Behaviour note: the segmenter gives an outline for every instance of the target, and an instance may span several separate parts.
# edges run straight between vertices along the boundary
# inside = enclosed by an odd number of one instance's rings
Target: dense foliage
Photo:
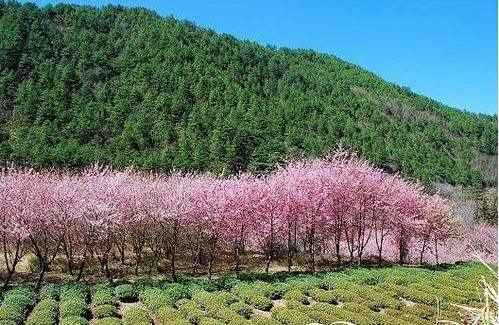
[[[341,267],[345,263],[361,265],[366,259],[381,263],[386,260],[417,264],[446,262],[467,259],[468,243],[491,260],[497,257],[496,228],[486,226],[475,228],[476,235],[460,231],[450,217],[450,210],[445,200],[437,195],[426,195],[418,184],[407,183],[400,176],[388,174],[343,150],[325,160],[293,162],[260,178],[246,173],[222,179],[211,174],[166,176],[93,168],[76,174],[7,169],[0,174],[0,190],[4,198],[0,202],[0,233],[6,269],[5,283],[9,282],[21,258],[29,251],[35,256],[39,270],[38,286],[57,257],[64,262],[69,273],[78,279],[82,278],[88,263],[95,262],[109,279],[114,278],[109,265],[118,263],[123,267],[132,260],[136,275],[148,262],[149,271],[167,263],[173,278],[177,277],[177,265],[188,265],[194,272],[205,266],[210,277],[217,261],[230,260],[237,274],[241,270],[247,252],[260,257],[267,270],[276,261],[286,262],[289,272],[296,263],[314,270],[319,262]],[[107,318],[115,312],[115,299],[109,288],[100,288],[94,294],[93,314]],[[81,296],[63,303],[60,317],[81,316],[87,312]],[[157,292],[144,292],[142,298],[151,306],[163,307],[170,298]],[[243,302],[269,307],[268,301],[248,295]],[[120,287],[117,295],[134,297],[129,288]]]
[[[44,7],[0,1],[0,163],[13,162],[18,165],[79,168],[97,161],[120,168],[133,165],[145,170],[213,171],[219,173],[268,170],[284,159],[304,155],[316,157],[325,155],[340,142],[386,170],[402,172],[406,176],[421,180],[426,185],[436,181],[478,186],[495,182],[495,165],[497,149],[497,117],[475,115],[446,107],[439,103],[387,82],[360,68],[334,57],[307,50],[274,49],[243,41],[145,10],[110,6],[99,9],[86,6],[62,5]]]

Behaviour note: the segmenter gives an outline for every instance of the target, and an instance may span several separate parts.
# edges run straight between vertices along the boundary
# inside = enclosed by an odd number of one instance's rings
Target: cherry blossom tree
[[[236,274],[240,273],[248,248],[263,254],[267,274],[273,261],[279,258],[277,247],[283,251],[290,272],[297,254],[307,254],[309,269],[315,270],[318,258],[334,258],[339,268],[344,257],[360,266],[372,247],[380,264],[390,242],[396,247],[399,263],[408,263],[410,252],[418,253],[420,265],[426,256],[433,255],[438,265],[442,248],[458,229],[451,220],[449,204],[438,195],[427,195],[419,184],[407,182],[400,175],[390,175],[347,151],[338,150],[334,155],[320,160],[299,160],[280,167],[276,171],[257,177],[246,173],[224,178],[207,173],[198,175],[183,174],[157,175],[139,173],[131,170],[117,171],[95,166],[77,173],[4,169],[0,174],[0,233],[7,272],[4,285],[8,285],[21,258],[29,251],[34,254],[40,266],[39,284],[57,256],[64,256],[70,275],[80,280],[90,260],[99,262],[102,273],[112,282],[110,263],[117,255],[123,271],[129,256],[136,275],[145,261],[149,262],[149,274],[168,260],[171,277],[176,281],[178,260],[191,258],[194,273],[207,260],[209,277],[213,275],[214,262],[217,258],[232,257]]]
[[[26,240],[29,234],[24,222],[25,218],[33,213],[29,204],[34,175],[33,171],[29,170],[23,171],[17,171],[13,169],[4,169],[0,175],[0,191],[2,198],[0,201],[0,234],[2,242],[2,251],[7,272],[3,286],[7,287],[11,280],[16,270],[18,264],[27,251]]]

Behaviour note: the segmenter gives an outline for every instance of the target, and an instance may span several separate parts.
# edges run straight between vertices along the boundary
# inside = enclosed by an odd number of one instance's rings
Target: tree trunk
[[[402,265],[404,264],[406,255],[407,253],[407,245],[405,237],[405,232],[403,227],[402,226],[400,230],[399,247],[399,264]]]
[[[212,278],[212,274],[213,260],[214,258],[212,253],[210,253],[208,264],[208,276],[211,281]]]
[[[310,268],[313,273],[315,270],[315,245],[315,225],[312,225],[311,228],[310,233],[309,244],[310,264]]]
[[[435,239],[435,251],[436,265],[439,266],[439,262],[438,247],[438,239]]]
[[[113,283],[112,275],[109,268],[109,262],[107,257],[106,256],[105,263],[105,271],[108,282],[111,284]]]
[[[271,254],[267,254],[266,264],[265,271],[266,275],[269,275],[269,271],[271,260]]]
[[[287,248],[287,259],[288,273],[291,273],[292,264],[293,252],[295,248],[293,247],[292,242],[291,225],[292,224],[288,223],[288,238],[287,243],[288,241]]]
[[[340,240],[336,240],[335,244],[335,248],[337,263],[337,268],[339,268],[341,267],[341,263],[340,246]]]
[[[240,244],[236,243],[235,250],[235,272],[237,277],[239,277],[240,269],[240,250],[239,245]]]
[[[13,268],[9,270],[8,271],[7,275],[4,281],[3,287],[4,289],[7,288],[9,284],[11,279],[12,279],[14,273],[14,269]]]
[[[423,244],[421,249],[420,258],[420,266],[423,266],[423,259],[426,246],[427,242],[426,236],[423,241]]]
[[[43,280],[43,278],[47,270],[47,268],[44,264],[44,266],[42,266],[42,269],[40,273],[36,284],[36,289],[34,290],[38,291],[41,287]]]
[[[171,257],[171,273],[173,281],[175,282],[177,281],[176,270],[176,255],[175,248],[172,252]]]
[[[83,258],[81,262],[80,262],[78,274],[76,278],[76,281],[78,281],[82,279],[84,274],[84,268],[86,263],[88,248],[89,250],[89,245],[87,242],[87,246],[86,244],[83,254]]]

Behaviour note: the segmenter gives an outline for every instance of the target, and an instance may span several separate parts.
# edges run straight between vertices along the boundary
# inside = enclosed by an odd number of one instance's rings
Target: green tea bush
[[[326,312],[321,310],[314,309],[310,309],[306,314],[317,322],[325,324],[333,323],[334,322],[340,321],[343,319],[338,316],[339,311],[330,312]]]
[[[314,288],[309,291],[309,293],[312,299],[318,302],[330,303],[331,304],[337,304],[336,298],[333,293],[334,292],[323,290],[325,289]]]
[[[232,293],[246,303],[253,306],[254,308],[267,311],[271,309],[273,305],[271,299],[266,296],[266,294],[270,294],[271,286],[267,288],[261,284],[256,286],[251,283],[240,283],[232,287],[231,292]]]
[[[177,302],[178,310],[185,315],[189,321],[190,322],[194,324],[198,324],[202,318],[207,316],[207,313],[203,310],[199,308],[198,308],[197,304],[190,300],[186,299],[183,299]]]
[[[79,282],[73,282],[63,285],[60,289],[60,299],[61,301],[66,300],[72,298],[80,298],[84,300],[85,302],[87,295],[87,291],[85,285]]]
[[[274,286],[271,284],[266,282],[260,281],[257,281],[250,283],[250,285],[253,289],[254,292],[266,297],[270,297],[274,292]]]
[[[361,307],[356,311],[352,311],[345,308],[339,308],[335,306],[325,303],[316,303],[310,307],[309,314],[312,317],[317,321],[325,323],[328,323],[336,321],[344,321],[351,322],[358,325],[371,324],[370,319],[369,309],[365,309],[361,305],[357,305]]]
[[[424,325],[433,325],[436,323],[435,322],[420,318],[414,315],[401,311],[387,309],[384,314],[385,315],[392,317],[405,324]]]
[[[97,292],[95,292],[92,296],[92,303],[94,306],[107,305],[117,305],[118,303],[117,299],[115,298],[111,292],[101,291]]]
[[[113,289],[108,283],[100,283],[102,284],[97,284],[92,287],[92,303],[94,306],[109,305],[115,306],[119,303],[118,302],[117,298],[114,296]]]
[[[120,300],[122,302],[134,302],[138,299],[138,295],[133,285],[129,284],[122,284],[115,287],[114,291],[116,298]]]
[[[92,292],[107,292],[112,291],[112,287],[111,286],[108,282],[102,282],[100,283],[94,284],[92,287]]]
[[[275,283],[273,284],[269,293],[268,296],[270,299],[275,300],[283,298],[284,295],[290,288],[289,284],[280,282],[279,283]]]
[[[401,291],[400,296],[409,300],[420,303],[430,305],[437,306],[438,302],[437,300],[438,300],[436,296],[432,294],[433,293],[429,290],[431,292],[422,291],[414,287],[412,287],[408,286]]]
[[[59,308],[58,304],[55,300],[51,299],[44,299],[39,302],[35,307],[27,319],[25,323],[27,325],[54,325],[57,323],[57,319]]]
[[[42,286],[40,290],[40,298],[41,300],[50,299],[56,300],[60,298],[59,297],[60,286],[56,284],[50,283]]]
[[[315,320],[305,313],[297,309],[290,309],[282,307],[273,307],[271,313],[272,317],[276,319],[280,322],[284,324],[291,325],[301,325],[306,324],[315,323]]]
[[[217,292],[211,293],[203,292],[199,292],[192,297],[193,300],[202,306],[209,316],[220,320],[226,323],[233,324],[246,324],[247,320],[236,312],[227,307],[229,305],[237,301],[237,299],[234,300],[234,296],[229,293],[225,292]]]
[[[365,301],[362,297],[355,293],[350,290],[344,289],[332,289],[330,292],[336,301],[345,303],[346,302],[355,302],[362,303]]]
[[[147,277],[142,277],[144,278],[138,278],[133,284],[133,286],[136,292],[139,294],[145,290],[148,289],[158,287],[158,282],[152,279]]]
[[[199,325],[225,325],[225,323],[219,320],[209,317],[205,317],[201,318],[198,324]]]
[[[230,309],[231,309],[240,315],[247,319],[249,319],[253,311],[253,310],[252,306],[246,303],[239,301],[240,302],[236,302],[230,305]]]
[[[165,289],[166,293],[170,296],[172,301],[172,305],[174,305],[178,300],[186,298],[191,298],[191,294],[188,287],[180,284],[174,284],[167,286]]]
[[[411,306],[407,306],[401,311],[405,314],[409,314],[419,317],[417,318],[421,318],[429,320],[433,319],[436,315],[437,314],[437,310],[436,308],[431,306],[423,305],[418,304],[418,305]]]
[[[282,325],[282,323],[277,320],[276,319],[271,317],[258,314],[253,314],[250,319],[252,323],[252,324],[259,325]]]
[[[310,303],[309,302],[306,295],[299,290],[293,289],[294,290],[287,291],[284,295],[284,299],[287,301],[296,301],[306,305]]]
[[[88,325],[88,320],[82,317],[78,316],[69,316],[67,317],[61,318],[59,325]]]
[[[298,278],[293,278],[289,279],[286,281],[292,289],[293,290],[299,291],[306,295],[308,295],[310,290],[316,288],[321,283],[317,278],[313,277],[302,277]]]
[[[66,299],[60,302],[60,317],[63,318],[70,316],[77,316],[84,317],[86,316],[88,312],[86,303],[83,299],[74,297],[76,298],[72,298]]]
[[[142,308],[138,307],[132,307],[127,309],[124,313],[122,320],[123,321],[123,325],[151,325],[152,321],[149,316],[146,310]]]
[[[184,315],[177,310],[169,306],[167,306],[158,309],[154,311],[156,320],[158,325],[186,325],[190,324],[188,320],[184,317]]]
[[[384,294],[374,291],[376,290],[371,290],[367,289],[361,296],[366,302],[370,309],[377,311],[388,308],[395,309],[401,309],[406,305],[398,299],[393,298]]]
[[[409,322],[390,316],[385,313],[375,313],[371,318],[371,324],[377,324],[381,325],[385,324],[396,325],[409,325],[413,323]]]
[[[141,292],[139,296],[140,301],[144,303],[148,308],[152,310],[156,310],[166,306],[173,307],[173,300],[171,296],[167,294],[164,290],[157,288],[148,288]]]
[[[108,317],[104,318],[98,319],[93,322],[94,325],[121,325],[122,323],[120,319],[115,317]]]
[[[212,280],[205,277],[196,277],[194,278],[190,278],[184,279],[183,284],[188,288],[191,293],[191,294],[200,291],[205,291],[209,292],[216,291],[217,289],[216,283]]]
[[[32,289],[28,287],[20,287],[9,290],[5,293],[3,302],[0,308],[0,321],[7,322],[14,322],[19,323],[26,315],[27,311],[30,307],[34,305],[36,298],[34,293]]]
[[[112,305],[104,304],[102,305],[98,305],[93,307],[92,309],[92,313],[94,318],[99,319],[110,317],[115,317],[117,314],[117,310],[116,306]]]
[[[85,318],[88,314],[88,310],[86,300],[87,296],[87,292],[86,287],[81,283],[77,282],[73,282],[64,285],[60,287],[60,297],[59,310],[60,318],[63,319],[74,316],[76,321],[78,317]]]
[[[348,302],[343,305],[341,309],[350,311],[363,316],[368,317],[369,317],[375,313],[373,310],[371,310],[369,306],[365,304],[361,304],[354,302]]]
[[[253,293],[248,296],[244,301],[249,304],[253,306],[254,308],[265,311],[269,311],[273,306],[272,300],[264,296],[257,293]]]

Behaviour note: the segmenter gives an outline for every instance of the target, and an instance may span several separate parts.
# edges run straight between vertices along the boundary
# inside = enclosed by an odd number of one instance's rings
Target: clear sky
[[[492,0],[446,0],[376,1],[372,0],[352,1],[298,1],[290,0],[274,1],[270,0],[232,1],[201,0],[153,1],[74,0],[65,2],[100,6],[109,3],[145,7],[162,14],[192,21],[199,25],[263,44],[296,48],[309,48],[322,52],[333,54],[345,60],[359,65],[379,75],[385,79],[410,88],[414,91],[436,99],[450,106],[471,111],[492,114],[497,113],[497,2]],[[34,2],[40,5],[62,1],[39,0]]]

